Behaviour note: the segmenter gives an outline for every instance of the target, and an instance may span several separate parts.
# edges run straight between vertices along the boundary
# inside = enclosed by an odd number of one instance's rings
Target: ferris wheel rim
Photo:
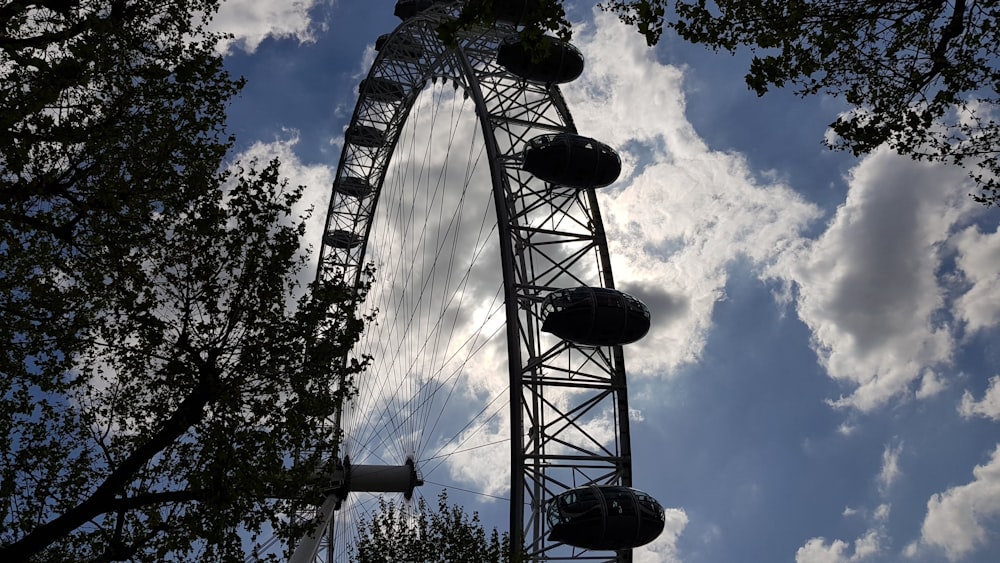
[[[386,76],[376,71],[382,63],[390,65],[399,63],[393,59],[414,54],[404,51],[434,46],[427,32],[444,18],[452,16],[454,8],[449,5],[433,6],[424,12],[403,22],[384,42],[364,82],[355,111],[348,127],[336,177],[343,184],[346,178],[355,178],[348,148],[370,152],[371,170],[380,170],[377,181],[371,184],[373,205],[377,206],[386,172],[399,140],[398,129],[395,136],[385,134],[393,127],[405,125],[412,107],[427,81],[438,76],[464,82],[464,87],[471,91],[485,142],[490,147],[491,189],[496,199],[496,211],[501,225],[517,224],[519,218],[506,209],[508,199],[517,196],[508,183],[519,176],[508,171],[518,164],[518,153],[512,145],[502,150],[497,144],[497,138],[488,128],[494,125],[488,121],[495,117],[486,105],[485,96],[498,94],[497,87],[484,94],[484,82],[478,73],[475,50],[484,45],[492,45],[515,32],[513,26],[501,24],[498,29],[482,30],[477,37],[463,37],[458,48],[448,55],[440,45],[437,59],[419,55],[416,60],[399,64],[398,68],[406,67],[415,78],[410,80],[408,96],[396,102],[368,99],[364,96],[390,97],[394,94],[383,91],[372,94],[381,85],[377,80]],[[631,480],[626,391],[624,383],[624,364],[620,346],[593,350],[573,348],[572,343],[563,343],[514,362],[510,356],[522,356],[523,332],[534,332],[533,338],[539,338],[537,320],[529,313],[525,322],[532,325],[526,329],[520,323],[525,314],[517,308],[524,306],[524,295],[511,291],[512,286],[537,286],[529,300],[541,301],[537,297],[559,277],[543,267],[538,275],[546,275],[547,279],[518,280],[513,263],[525,257],[513,254],[512,247],[501,242],[501,258],[504,275],[508,352],[512,384],[511,397],[515,394],[513,372],[519,371],[518,378],[527,371],[540,369],[550,355],[574,352],[592,356],[584,361],[609,366],[608,387],[613,398],[617,426],[614,437],[614,452],[605,457],[601,471],[607,470],[606,482],[630,486]],[[364,259],[367,255],[372,223],[370,219],[364,224],[362,233],[342,229],[335,219],[341,211],[333,209],[335,195],[331,198],[316,280],[333,271],[354,274],[356,284],[362,283]],[[541,438],[531,432],[541,433],[540,424],[536,419],[533,424],[510,423],[519,427],[529,426],[529,431],[519,438],[520,444],[511,439],[511,497],[511,537],[516,541],[544,529],[544,523],[538,524],[539,515],[527,517],[536,519],[531,525],[525,524],[525,508],[515,519],[515,505],[536,504],[534,512],[543,513],[546,499],[528,492],[529,499],[524,499],[525,473],[526,442],[542,442]],[[510,79],[518,84],[517,88],[499,94],[513,99],[529,88],[535,94],[543,93],[553,112],[559,115],[561,122],[519,124],[534,133],[556,132],[577,133],[565,102],[556,86],[551,84],[541,85],[519,79]],[[593,189],[583,191],[582,198],[596,216],[596,221],[588,226],[592,240],[588,252],[596,253],[598,283],[605,287],[613,287],[608,250]],[[399,104],[390,118],[381,120],[384,127],[382,142],[388,145],[377,150],[371,137],[379,135],[372,130],[363,128],[373,121],[364,112],[363,105],[370,102]],[[547,554],[552,548],[533,536],[535,560],[551,560]],[[350,271],[350,265],[330,258],[342,251],[352,255],[354,271]],[[518,392],[518,414],[511,406],[512,420],[524,414],[521,403],[526,402],[525,396]],[[553,486],[568,487],[579,483],[565,483],[552,478]],[[453,57],[448,65],[441,62],[444,57]],[[355,218],[349,223],[356,228],[359,222]],[[615,555],[613,560],[628,560]],[[533,190],[520,190],[529,195]],[[499,238],[515,236],[499,234]],[[522,144],[529,139],[519,138]]]

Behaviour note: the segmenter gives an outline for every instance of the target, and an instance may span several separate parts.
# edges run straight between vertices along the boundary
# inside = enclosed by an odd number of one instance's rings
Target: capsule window
[[[345,135],[346,141],[352,144],[367,147],[373,148],[382,146],[385,142],[385,132],[373,126],[356,124],[348,128]]]
[[[350,176],[346,176],[338,180],[335,184],[335,192],[358,199],[366,198],[373,190],[371,184],[364,178]]]
[[[362,238],[351,231],[341,230],[338,229],[328,233],[324,237],[324,242],[333,247],[343,249],[350,249],[356,247],[361,244]]]
[[[423,54],[423,47],[410,37],[404,36],[398,36],[390,42],[392,38],[392,34],[383,34],[376,39],[375,46],[375,50],[381,53],[384,51],[387,56],[406,61],[414,61],[420,58]]]
[[[392,103],[401,101],[406,95],[406,90],[402,85],[395,81],[381,77],[371,77],[363,79],[359,85],[359,94],[365,95],[368,99],[380,102]]]

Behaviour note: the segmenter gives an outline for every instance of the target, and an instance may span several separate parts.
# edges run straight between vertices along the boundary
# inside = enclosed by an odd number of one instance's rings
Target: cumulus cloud
[[[967,389],[964,393],[959,408],[959,412],[963,417],[970,418],[975,416],[979,416],[996,420],[1000,420],[1000,376],[995,376],[990,379],[988,389],[981,400],[976,401]]]
[[[972,333],[995,326],[1000,322],[1000,275],[996,266],[1000,261],[1000,226],[993,234],[984,234],[975,225],[961,232],[954,240],[958,253],[957,266],[963,273],[966,281],[972,285],[967,292],[956,300],[956,308],[957,316],[966,322],[966,331]]]
[[[891,511],[891,505],[887,503],[884,503],[879,505],[873,513],[873,517],[876,522],[883,523],[887,522]]]
[[[564,88],[579,131],[616,147],[626,163],[626,170],[619,182],[601,193],[601,203],[617,285],[649,303],[653,317],[653,328],[644,340],[629,346],[629,370],[636,375],[668,375],[701,357],[715,304],[724,298],[729,266],[742,258],[761,268],[800,243],[800,234],[820,213],[785,185],[759,183],[741,156],[708,150],[684,115],[683,72],[678,68],[660,64],[638,36],[626,29],[612,16],[595,10],[595,25],[577,32],[577,44],[588,62],[583,76]]]
[[[926,399],[937,395],[947,387],[947,381],[938,374],[932,371],[925,371],[920,380],[920,384],[915,393],[916,399]]]
[[[996,519],[1000,514],[1000,444],[994,450],[989,461],[972,469],[974,478],[970,483],[953,487],[932,496],[927,502],[927,513],[923,522],[919,541],[907,547],[905,554],[912,556],[928,550],[942,551],[949,560],[956,561],[995,540],[995,534],[990,531],[995,525]]]
[[[879,532],[871,529],[853,542],[853,547],[845,541],[837,539],[829,543],[822,537],[811,538],[807,543],[796,551],[795,563],[852,563],[866,560],[878,554],[881,549]]]
[[[680,563],[681,559],[676,544],[688,521],[688,516],[682,509],[668,508],[665,512],[665,525],[664,530],[658,538],[649,544],[642,546],[633,550],[633,560],[637,563]]]
[[[811,538],[796,551],[796,563],[849,563],[869,560],[882,553],[887,535],[887,525],[891,512],[891,503],[881,503],[874,509],[845,507],[840,516],[846,518],[861,517],[869,522],[869,529],[851,543],[837,538],[831,541],[821,536]],[[877,477],[880,493],[885,496],[889,487],[902,475],[898,465],[898,459],[904,445],[900,443],[894,446],[888,444],[883,450],[881,471]]]
[[[299,0],[292,2],[274,2],[266,0],[224,0],[209,27],[214,31],[233,35],[219,44],[218,49],[226,55],[235,47],[252,54],[266,38],[293,38],[301,43],[314,41],[313,23],[310,17],[310,10],[322,0]]]
[[[830,404],[869,412],[896,397],[910,393],[930,396],[942,388],[937,372],[951,362],[955,346],[952,328],[937,318],[947,303],[938,273],[942,260],[942,249],[959,223],[969,216],[973,204],[965,195],[970,189],[961,187],[966,180],[962,170],[912,161],[881,149],[863,160],[850,174],[848,199],[837,211],[825,233],[799,251],[786,254],[772,273],[797,285],[797,314],[813,333],[813,347],[830,376],[844,383],[850,392]],[[910,388],[920,381],[920,389]]]

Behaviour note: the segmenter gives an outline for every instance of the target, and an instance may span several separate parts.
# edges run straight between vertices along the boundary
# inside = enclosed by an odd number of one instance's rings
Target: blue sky
[[[588,64],[581,78],[563,88],[579,130],[620,150],[626,167],[619,181],[601,193],[617,284],[649,303],[655,320],[648,338],[628,348],[635,484],[668,506],[668,529],[658,541],[637,552],[637,560],[698,562],[995,561],[1000,558],[1000,298],[998,211],[980,208],[965,195],[973,190],[961,170],[912,162],[882,150],[860,159],[822,147],[826,126],[845,108],[839,100],[821,97],[800,99],[783,90],[758,99],[742,82],[748,56],[712,53],[667,36],[651,51],[635,33],[580,2],[568,11]],[[310,186],[309,202],[324,210],[360,79],[368,69],[375,37],[396,27],[391,0],[310,0],[280,5],[262,0],[229,0],[216,20],[217,27],[237,35],[228,48],[227,65],[249,83],[230,111],[230,126],[242,158],[280,156],[292,181]],[[494,458],[484,453],[450,467],[451,497],[482,513],[489,524],[506,527],[503,501],[455,490],[454,486],[504,497],[494,466],[475,465]],[[323,213],[318,213],[309,236],[318,241]],[[483,434],[502,436],[501,427]]]

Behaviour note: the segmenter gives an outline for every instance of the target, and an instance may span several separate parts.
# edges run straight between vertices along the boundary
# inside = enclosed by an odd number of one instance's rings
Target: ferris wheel
[[[458,14],[462,2],[399,0],[395,9],[403,23],[376,42],[376,53],[349,124],[331,196],[319,262],[318,281],[341,275],[359,286],[371,284],[365,305],[373,318],[352,355],[372,358],[369,369],[352,382],[357,394],[342,405],[330,429],[341,436],[330,488],[319,511],[322,525],[299,542],[291,561],[346,561],[358,524],[372,509],[364,501],[373,493],[397,493],[408,499],[431,486],[504,491],[509,508],[511,545],[523,545],[527,561],[599,560],[631,561],[631,548],[652,540],[663,530],[663,509],[650,497],[632,488],[628,398],[622,345],[640,339],[649,328],[649,312],[641,302],[614,289],[609,254],[595,190],[614,182],[622,168],[617,154],[601,142],[579,135],[557,85],[574,79],[583,71],[583,57],[574,47],[548,37],[541,51],[518,42],[518,23],[534,3],[529,0],[496,1],[497,25],[463,31],[454,47],[443,44],[436,30]]]

